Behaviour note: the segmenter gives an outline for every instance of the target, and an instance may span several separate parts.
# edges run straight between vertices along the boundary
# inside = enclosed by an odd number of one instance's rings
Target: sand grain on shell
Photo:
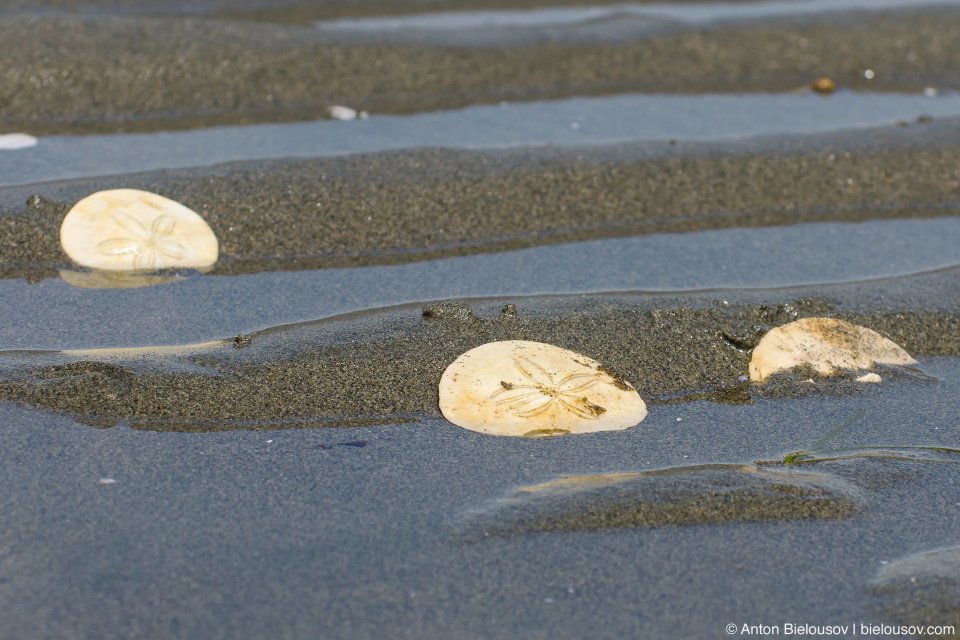
[[[749,368],[751,381],[760,382],[779,372],[805,365],[811,366],[819,375],[828,376],[843,371],[856,371],[869,370],[878,364],[889,365],[913,365],[918,363],[903,348],[872,330],[833,318],[804,318],[769,331],[754,349]],[[861,382],[880,382],[878,378],[862,376]]]

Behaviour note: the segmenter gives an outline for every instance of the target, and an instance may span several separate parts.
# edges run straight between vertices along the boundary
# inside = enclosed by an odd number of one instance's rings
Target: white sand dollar
[[[840,320],[828,318],[805,318],[774,329],[764,336],[754,350],[749,367],[750,380],[759,382],[778,372],[791,369],[801,365],[810,365],[821,375],[831,375],[843,370],[856,371],[869,370],[877,364],[892,365],[912,365],[917,363],[907,352],[895,343],[872,330]],[[877,382],[880,376],[866,378],[863,382]]]
[[[203,267],[212,265],[218,259],[218,240],[205,221],[192,210],[170,199],[148,192],[130,189],[117,189],[94,193],[78,202],[65,217],[61,227],[61,245],[68,256],[78,264],[92,268],[117,271],[145,271],[173,267]]]
[[[647,414],[646,405],[630,384],[603,371],[600,363],[574,352],[547,344],[528,341],[502,341],[488,343],[461,354],[444,372],[439,385],[440,409],[446,419],[461,427],[486,434],[537,437],[626,429],[639,423]]]

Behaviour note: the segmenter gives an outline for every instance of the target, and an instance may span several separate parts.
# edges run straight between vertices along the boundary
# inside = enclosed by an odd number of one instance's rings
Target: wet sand
[[[959,589],[956,566],[959,548],[954,547],[915,554],[882,569],[874,584],[874,593],[879,596],[887,615],[900,624],[938,624],[929,621],[943,621],[955,625],[960,624],[960,610],[954,605]],[[942,637],[956,637],[956,634],[942,634]]]
[[[537,45],[472,49],[374,43],[329,43],[312,29],[180,18],[0,17],[0,108],[0,133],[23,131],[34,134],[159,130],[217,125],[327,118],[330,105],[344,104],[373,113],[405,113],[481,103],[634,92],[789,91],[828,75],[848,89],[920,91],[928,86],[955,87],[960,56],[953,44],[960,36],[958,12],[938,11],[901,14],[858,16],[854,19],[765,26],[735,26],[651,37],[634,43],[580,43],[546,42]],[[863,77],[867,68],[874,72],[873,80]]]
[[[870,302],[888,288],[885,282],[861,285],[838,285],[825,296],[799,299],[767,298],[762,304],[737,304],[728,291],[722,301],[694,294],[686,299],[639,296],[612,296],[532,298],[481,304],[476,312],[465,302],[451,301],[276,328],[177,350],[168,357],[163,350],[52,352],[24,352],[19,366],[14,351],[13,369],[0,384],[0,397],[97,421],[94,426],[112,426],[121,420],[136,429],[195,431],[350,426],[439,418],[437,387],[443,370],[461,353],[490,341],[520,339],[555,344],[593,358],[637,389],[653,406],[703,400],[728,404],[751,404],[755,397],[795,397],[813,394],[869,396],[878,392],[846,375],[810,386],[807,373],[788,374],[764,385],[744,383],[751,351],[768,329],[804,317],[835,316],[861,324],[885,334],[917,357],[960,355],[960,306],[946,292],[954,289],[950,275],[917,276],[915,284],[929,302]],[[893,384],[924,384],[924,375],[884,368],[880,373]]]
[[[865,141],[804,141],[805,148],[751,153],[724,145],[661,145],[660,157],[641,158],[650,145],[628,145],[605,150],[532,150],[485,152],[428,149],[349,156],[332,159],[238,162],[205,169],[171,170],[0,190],[0,275],[25,278],[35,281],[74,267],[59,246],[59,226],[72,204],[95,191],[122,187],[148,190],[184,203],[207,220],[220,241],[220,259],[212,271],[219,275],[272,271],[386,264],[491,252],[581,240],[709,229],[890,218],[954,215],[960,155],[953,141],[960,123],[946,122],[873,130]]]
[[[831,273],[804,286],[608,293],[602,283],[578,294],[472,297],[377,308],[364,288],[354,291],[359,312],[324,318],[306,296],[250,297],[279,317],[295,312],[307,321],[202,337],[202,344],[86,351],[15,351],[0,343],[0,636],[14,638],[384,638],[530,638],[719,637],[728,624],[957,624],[960,587],[955,550],[960,519],[957,396],[960,386],[960,267],[845,280],[842,254]],[[56,244],[65,210],[91,191],[124,186],[152,190],[186,203],[209,221],[221,240],[222,258],[211,274],[186,274],[212,291],[204,301],[215,317],[238,289],[286,279],[286,293],[306,270],[439,259],[581,240],[646,235],[704,252],[695,232],[723,227],[757,247],[749,227],[835,222],[956,215],[960,190],[957,122],[924,120],[895,127],[757,140],[610,145],[590,149],[408,150],[333,158],[279,159],[0,188],[0,264],[5,302],[30,321],[63,323],[66,343],[96,333],[83,324],[161,323],[170,313],[188,315],[173,272],[168,283],[141,290],[79,289],[46,278],[72,266]],[[319,117],[333,100],[385,113],[543,95],[620,91],[789,89],[828,73],[847,88],[906,89],[956,85],[956,12],[922,12],[717,28],[658,35],[633,43],[553,43],[489,49],[321,42],[319,34],[297,27],[183,18],[106,17],[93,11],[82,16],[0,17],[0,74],[12,89],[0,97],[6,127],[43,133],[131,130]],[[651,409],[643,423],[624,431],[539,439],[484,436],[441,419],[436,387],[444,367],[470,347],[500,339],[538,339],[588,355],[637,388]],[[808,381],[808,371],[783,374],[763,385],[744,382],[751,350],[768,329],[811,315],[842,318],[878,330],[918,358],[917,369],[881,368],[883,384],[865,385],[845,375]],[[299,4],[337,16],[346,3]],[[384,13],[384,4],[357,4],[357,12]],[[882,260],[896,243],[872,248]]]
[[[5,606],[4,627],[14,637],[127,637],[138,633],[176,637],[257,637],[269,632],[284,637],[380,638],[385,627],[398,637],[533,637],[716,636],[728,622],[886,623],[882,598],[869,588],[881,567],[914,553],[955,544],[957,477],[954,465],[863,459],[805,469],[849,479],[862,492],[861,514],[840,518],[535,533],[463,542],[451,536],[467,513],[519,487],[551,481],[564,474],[661,469],[710,461],[746,461],[804,447],[864,408],[870,411],[844,439],[851,444],[949,442],[956,439],[955,403],[944,397],[957,390],[956,364],[925,362],[941,385],[922,388],[893,384],[868,399],[815,396],[735,406],[703,402],[657,408],[640,427],[622,432],[540,440],[486,437],[434,420],[388,428],[212,433],[148,433],[119,428],[97,430],[63,417],[3,404],[5,462],[0,471],[5,486],[0,601]],[[954,598],[940,612],[956,613]]]
[[[658,471],[567,476],[557,480],[521,488],[470,517],[463,524],[463,536],[479,540],[493,536],[520,535],[537,532],[615,529],[629,527],[647,528],[670,525],[709,524],[736,521],[785,521],[797,518],[842,519],[859,512],[862,500],[857,488],[835,476],[801,471],[770,470],[748,465],[696,465]]]

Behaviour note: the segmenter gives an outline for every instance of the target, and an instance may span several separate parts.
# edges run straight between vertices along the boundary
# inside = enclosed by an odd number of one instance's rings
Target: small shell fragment
[[[97,269],[117,271],[146,271],[174,267],[202,268],[214,264],[218,257],[218,241],[212,230],[198,214],[177,202],[149,192],[130,189],[117,189],[94,193],[78,202],[65,217],[60,230],[61,244],[68,256],[78,264]]]
[[[38,138],[24,133],[12,133],[10,134],[4,134],[0,135],[0,150],[18,150],[32,147],[38,145]]]
[[[494,435],[524,436],[533,438],[611,430],[622,430],[636,425],[647,416],[646,405],[630,384],[605,372],[600,363],[574,352],[547,344],[528,341],[503,341],[484,344],[461,355],[445,370],[439,385],[440,409],[446,419],[458,426],[474,431]]]
[[[356,119],[359,115],[357,111],[349,107],[338,105],[334,105],[329,108],[328,111],[330,115],[333,119],[344,121],[351,121]]]
[[[869,370],[877,364],[892,365],[912,365],[917,363],[907,352],[893,342],[870,329],[832,318],[805,318],[771,330],[760,341],[753,353],[749,367],[750,381],[759,382],[778,372],[788,370],[801,365],[811,365],[820,375],[831,375],[843,370],[856,371]],[[861,381],[870,382],[876,381],[871,378]]]

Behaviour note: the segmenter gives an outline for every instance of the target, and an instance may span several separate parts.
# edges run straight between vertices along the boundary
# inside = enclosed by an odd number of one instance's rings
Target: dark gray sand
[[[434,419],[408,425],[341,430],[188,434],[90,428],[64,417],[7,404],[0,408],[4,442],[0,479],[0,600],[5,638],[260,637],[397,638],[530,638],[721,637],[726,624],[888,624],[872,586],[879,568],[911,554],[955,545],[960,512],[960,481],[954,465],[871,459],[819,464],[803,471],[834,475],[856,485],[865,499],[861,513],[840,519],[813,519],[541,533],[464,542],[448,535],[463,514],[519,487],[555,480],[563,475],[636,471],[771,458],[808,445],[855,414],[868,412],[840,436],[843,445],[956,443],[958,436],[955,397],[960,379],[956,358],[924,359],[925,370],[940,381],[928,386],[889,384],[878,395],[765,400],[739,406],[700,402],[654,408],[641,426],[621,432],[536,440],[482,436]]]
[[[536,532],[590,530],[746,521],[788,520],[796,518],[845,518],[860,511],[860,494],[855,486],[832,475],[801,471],[770,470],[748,465],[712,465],[689,466],[653,471],[572,476],[536,485],[521,487],[508,496],[466,515],[456,532],[468,539],[482,540],[491,536],[518,535]]]
[[[272,328],[177,352],[99,353],[3,352],[0,367],[0,636],[5,640],[60,638],[521,638],[525,640],[735,637],[745,625],[789,625],[958,624],[956,557],[930,553],[957,547],[960,509],[958,394],[960,390],[960,280],[954,268],[933,273],[788,289],[573,295],[430,302]],[[911,124],[898,143],[734,154],[735,143],[710,153],[649,157],[624,155],[476,154],[428,151],[331,160],[275,161],[43,185],[25,209],[23,188],[0,191],[0,261],[8,276],[39,278],[68,263],[56,246],[58,224],[69,205],[98,187],[139,186],[182,200],[212,222],[225,247],[217,273],[317,267],[437,256],[611,235],[952,213],[960,188],[954,133],[930,143],[931,129]],[[187,19],[16,17],[0,19],[1,131],[69,132],[318,117],[330,103],[397,111],[523,96],[642,89],[787,89],[828,73],[847,87],[914,88],[957,85],[957,13],[868,18],[853,24],[736,27],[658,37],[632,44],[549,45],[483,50],[324,44],[308,29]],[[485,341],[510,338],[544,340],[591,356],[641,390],[651,412],[641,424],[623,431],[542,439],[493,437],[460,429],[439,417],[436,384],[443,369],[460,353]],[[763,386],[743,383],[750,351],[768,328],[811,315],[841,317],[876,329],[919,357],[918,370],[881,369],[882,385],[864,385],[844,376],[807,382],[807,371],[783,375]],[[523,502],[520,517],[490,507],[521,488],[571,486],[567,476],[614,478],[632,473],[624,483]],[[107,291],[102,314],[123,314],[129,291]],[[59,302],[23,306],[39,322],[48,321]],[[483,536],[478,513],[505,535]],[[45,7],[78,8],[78,3],[56,0]]]
[[[186,204],[206,219],[219,239],[221,256],[212,273],[225,274],[398,263],[616,236],[809,222],[952,215],[960,200],[960,153],[950,141],[956,138],[956,123],[939,126],[940,145],[927,144],[921,124],[895,132],[876,131],[872,144],[826,144],[815,150],[720,155],[717,146],[684,148],[679,156],[631,160],[631,146],[608,152],[470,152],[446,150],[391,152],[331,159],[245,162],[204,169],[165,171],[0,190],[0,275],[36,280],[57,275],[57,269],[73,266],[59,246],[59,227],[67,211],[77,201],[97,190],[124,187],[152,191]]]
[[[958,85],[960,22],[957,11],[936,12],[862,16],[851,22],[810,22],[776,26],[735,26],[654,37],[631,43],[544,43],[537,45],[476,49],[369,43],[335,44],[321,41],[319,33],[303,28],[184,18],[83,18],[60,16],[0,17],[0,133],[23,131],[35,134],[151,130],[229,124],[326,118],[328,107],[338,103],[377,113],[402,113],[479,103],[639,91],[673,92],[790,90],[831,75],[843,88],[921,91],[925,86],[954,87]],[[866,69],[874,71],[874,79],[863,77]]]
[[[886,616],[902,625],[953,625],[956,632],[938,634],[934,637],[949,638],[960,638],[960,546],[929,551],[902,558],[880,569],[873,589]]]
[[[827,510],[821,493],[774,498],[746,482],[728,489],[729,501],[708,492],[689,502],[695,481],[661,486],[662,508],[647,504],[651,528],[590,526],[572,530],[464,539],[478,511],[513,491],[564,477],[673,469],[653,476],[688,476],[687,465],[747,464],[806,449],[851,418],[860,417],[829,442],[849,455],[875,455],[879,447],[955,447],[960,440],[955,399],[960,386],[958,297],[956,269],[936,274],[795,290],[706,292],[680,297],[620,296],[560,297],[454,303],[384,311],[238,337],[199,357],[103,358],[36,353],[22,355],[28,369],[4,370],[0,424],[4,440],[0,503],[0,628],[12,638],[278,637],[399,638],[534,638],[715,637],[728,624],[888,624],[899,615],[873,584],[878,569],[904,556],[957,544],[960,480],[950,456],[928,459],[860,458],[802,465],[842,496]],[[549,340],[598,358],[642,389],[651,415],[628,431],[545,439],[496,438],[462,430],[437,417],[435,386],[440,370],[462,350],[498,336]],[[750,348],[765,328],[809,314],[837,315],[879,329],[920,357],[923,373],[883,371],[884,385],[863,385],[839,378],[810,384],[787,375],[767,392],[740,383]],[[893,602],[945,617],[931,623],[948,625],[957,612],[950,600],[907,596]],[[551,504],[559,522],[586,524],[583,501]],[[687,524],[663,524],[685,498]],[[333,420],[310,419],[329,407],[339,407]],[[359,417],[368,406],[395,415]]]
[[[695,294],[684,299],[641,296],[580,296],[520,299],[505,305],[490,300],[474,309],[462,302],[454,301],[370,313],[267,330],[167,354],[157,351],[84,353],[24,352],[19,365],[14,361],[0,385],[0,398],[74,414],[98,427],[111,427],[119,420],[137,429],[169,431],[342,427],[439,417],[437,387],[442,372],[459,354],[489,341],[518,339],[548,342],[591,357],[634,386],[653,405],[705,400],[727,404],[751,404],[755,397],[793,397],[813,394],[871,396],[878,388],[853,381],[850,375],[806,384],[809,373],[789,374],[763,386],[744,383],[751,350],[768,329],[805,316],[837,316],[877,330],[917,356],[960,355],[960,314],[952,278],[934,275],[914,279],[920,292],[924,281],[938,281],[922,295],[928,303],[898,306],[891,300],[888,283],[837,286],[828,296],[787,300],[768,297],[764,303],[738,304],[729,291],[719,300]],[[907,385],[930,384],[924,375],[891,369],[880,371],[884,377]]]

